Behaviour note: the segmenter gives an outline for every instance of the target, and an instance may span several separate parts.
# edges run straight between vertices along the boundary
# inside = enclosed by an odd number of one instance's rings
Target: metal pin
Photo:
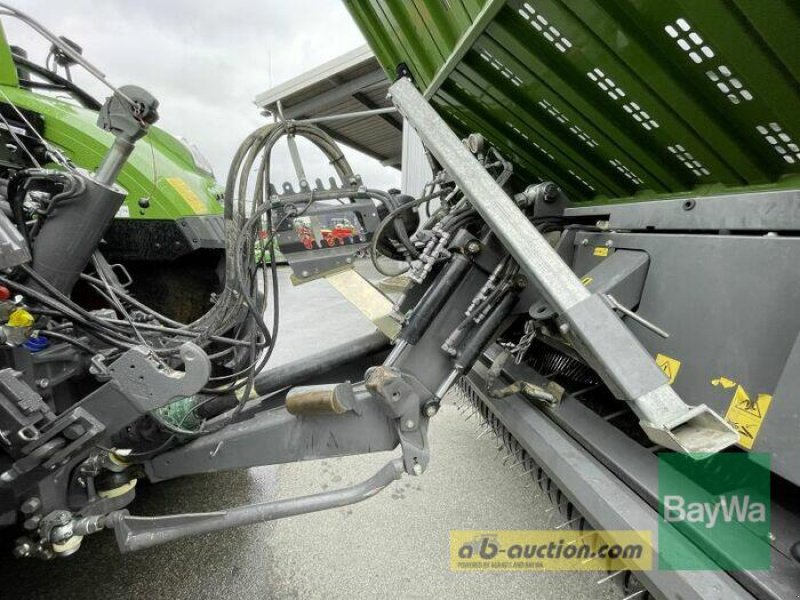
[[[630,412],[630,410],[628,409],[622,409],[622,410],[612,413],[602,418],[607,421],[608,421],[612,420],[617,417]]]
[[[670,337],[668,333],[654,324],[648,321],[639,315],[618,302],[614,297],[609,294],[604,295],[608,300],[612,308],[616,309],[637,322],[644,327],[650,330],[654,333],[665,339]]]
[[[631,600],[641,595],[642,594],[647,593],[647,590],[643,589],[636,592],[622,599],[623,600]]]
[[[562,529],[564,527],[574,522],[578,521],[583,517],[576,517],[555,527],[556,530]]]
[[[534,480],[528,483],[525,487],[525,489],[529,488],[535,483],[539,483],[547,477],[543,476],[536,480]]]
[[[491,431],[491,428],[487,428],[476,437],[476,439],[480,439],[482,436]]]
[[[509,451],[507,455],[505,457],[502,463],[505,467],[506,465],[506,463],[510,457],[511,458],[513,455],[515,458],[516,454],[515,452]]]
[[[620,574],[621,574],[625,572],[625,570],[620,570],[616,572],[615,572],[604,577],[597,581],[596,584],[599,585],[606,582]]]
[[[597,533],[596,532],[592,530],[585,534],[578,537],[571,541],[566,543],[566,545],[572,545],[585,538],[593,536]]]
[[[574,397],[578,397],[583,395],[591,391],[600,387],[601,387],[601,384],[594,384],[581,389],[577,391],[570,394],[570,395]]]

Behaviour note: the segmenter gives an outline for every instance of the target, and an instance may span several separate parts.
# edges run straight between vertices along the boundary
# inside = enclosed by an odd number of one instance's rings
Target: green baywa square
[[[707,456],[666,453],[659,455],[659,498],[658,567],[663,570],[764,570],[770,568],[770,456],[766,453],[724,453]]]

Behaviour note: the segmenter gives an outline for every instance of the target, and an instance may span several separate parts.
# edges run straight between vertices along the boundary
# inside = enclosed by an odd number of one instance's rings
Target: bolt
[[[306,278],[309,276],[309,272],[307,270],[303,270],[301,273],[301,277]]]
[[[45,378],[43,378],[36,381],[37,388],[38,387],[42,389],[46,389],[49,385],[50,384],[49,379]]]
[[[613,246],[613,242],[612,240],[608,240],[605,242],[605,246],[609,248]]]
[[[24,521],[23,525],[24,529],[29,530],[27,531],[32,531],[37,529],[40,521],[41,521],[41,516],[35,515]]]
[[[21,558],[25,557],[30,556],[31,550],[31,544],[27,542],[23,542],[16,545],[13,551],[14,556],[17,558]]]
[[[771,541],[769,542],[773,542],[776,540],[776,536],[771,532],[768,533],[768,539]]]
[[[417,476],[421,475],[423,473],[423,469],[421,465],[417,463],[413,465],[413,473]]]
[[[37,497],[33,496],[28,498],[21,504],[20,509],[22,513],[27,515],[32,514],[39,510],[41,506],[41,500]]]
[[[559,330],[562,334],[566,335],[570,331],[570,327],[568,323],[563,323],[559,325]]]
[[[429,404],[425,409],[425,413],[427,417],[432,417],[436,415],[438,411],[437,405],[433,404]]]
[[[410,419],[405,422],[405,427],[408,429],[413,429],[415,426],[415,422],[412,420]]]
[[[589,242],[588,238],[585,238],[581,241],[581,245],[584,246],[588,246]]]
[[[475,240],[469,241],[466,246],[466,249],[469,254],[476,254],[480,252],[481,248],[481,244]]]

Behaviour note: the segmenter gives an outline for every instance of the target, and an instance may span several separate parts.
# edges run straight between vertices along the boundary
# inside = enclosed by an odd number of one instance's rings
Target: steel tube
[[[139,517],[127,515],[127,511],[112,513],[107,520],[106,527],[113,528],[121,552],[136,551],[191,536],[214,532],[354,504],[372,497],[400,478],[405,471],[402,459],[393,459],[369,479],[350,487],[301,497],[239,507],[227,510],[207,513],[195,513],[153,517]]]
[[[395,106],[383,108],[330,115],[306,119],[292,120],[286,122],[293,125],[321,123],[333,121],[367,117],[394,113],[398,110]]]
[[[112,186],[116,180],[119,173],[124,166],[127,160],[134,148],[134,144],[118,136],[112,145],[109,149],[95,173],[94,178],[98,183],[107,186]]]

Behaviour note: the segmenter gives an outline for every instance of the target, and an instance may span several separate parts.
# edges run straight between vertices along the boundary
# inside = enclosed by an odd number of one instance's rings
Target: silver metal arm
[[[389,94],[396,106],[417,132],[425,145],[448,172],[486,223],[490,226],[512,256],[560,317],[560,329],[602,378],[617,398],[629,402],[640,419],[640,425],[655,443],[674,450],[692,453],[716,452],[738,442],[737,431],[705,405],[689,407],[672,388],[654,360],[603,298],[589,291],[505,192],[462,143],[408,78],[401,78],[390,87]]]

